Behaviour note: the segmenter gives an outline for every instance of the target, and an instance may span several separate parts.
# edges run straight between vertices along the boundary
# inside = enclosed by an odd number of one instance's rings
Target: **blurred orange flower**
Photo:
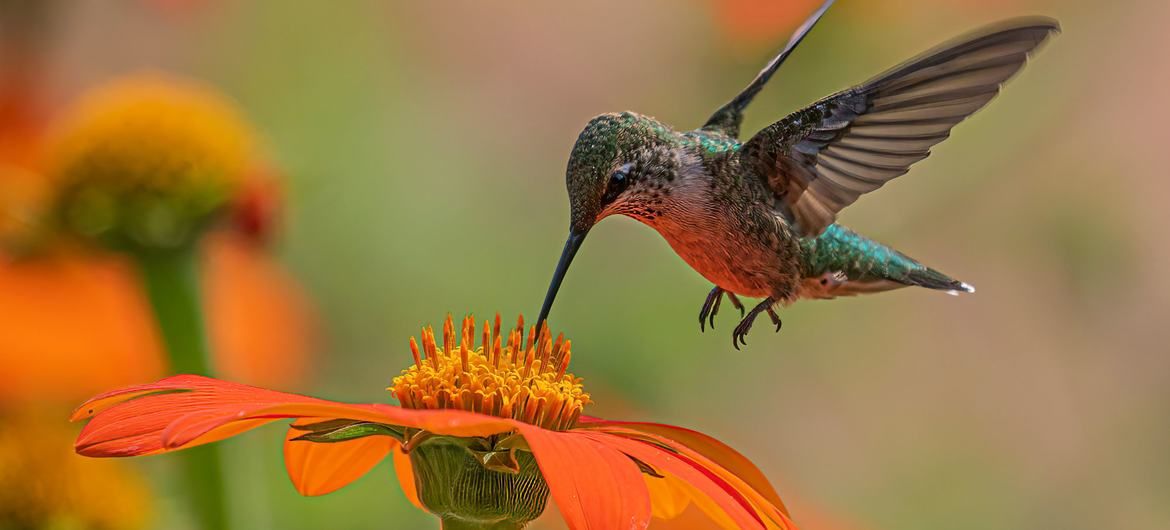
[[[715,21],[721,30],[732,42],[749,46],[760,45],[781,46],[792,31],[803,23],[806,18],[822,4],[824,0],[788,0],[784,1],[766,0],[711,0],[714,13]]]
[[[0,400],[39,398],[75,400],[102,389],[161,376],[165,371],[162,344],[131,261],[125,257],[78,244],[52,233],[44,211],[52,200],[52,180],[45,176],[43,116],[31,110],[38,92],[21,78],[6,75],[0,84],[0,111],[6,119],[0,122]],[[296,283],[273,259],[264,245],[271,236],[279,205],[279,183],[271,170],[255,161],[238,178],[243,181],[229,205],[227,227],[212,232],[201,242],[203,299],[216,366],[227,377],[256,384],[293,385],[305,374],[316,336],[311,306]]]
[[[121,255],[61,249],[51,255],[19,260],[0,260],[0,366],[0,402],[31,396],[68,400],[91,394],[102,389],[160,377],[165,370],[161,343],[131,263]],[[209,320],[209,336],[218,370],[234,379],[268,385],[292,385],[305,375],[313,342],[314,324],[310,306],[293,280],[263,251],[234,233],[216,233],[204,243],[204,299]]]
[[[780,47],[809,14],[822,4],[824,0],[709,0],[716,25],[728,40],[734,44],[749,47]],[[891,22],[904,22],[913,18],[907,13],[917,13],[923,10],[935,10],[931,18],[957,13],[969,13],[979,11],[991,11],[1015,4],[1024,4],[1028,0],[984,0],[980,1],[958,0],[870,0],[862,2],[848,2],[834,8],[844,16],[863,21],[870,25],[885,25]]]
[[[96,396],[78,408],[72,419],[91,419],[75,442],[77,453],[98,457],[151,455],[214,442],[279,419],[293,418],[284,448],[289,477],[302,494],[327,494],[358,478],[391,454],[403,489],[414,504],[443,518],[447,528],[520,528],[541,514],[550,495],[571,528],[646,528],[653,518],[672,518],[691,504],[702,510],[712,524],[727,529],[794,529],[778,496],[762,473],[746,458],[710,436],[678,427],[660,424],[608,421],[580,415],[591,399],[568,369],[572,346],[560,336],[554,342],[546,327],[531,329],[525,342],[522,321],[502,339],[498,315],[494,327],[484,321],[481,346],[474,348],[475,322],[466,317],[459,337],[449,316],[445,324],[441,350],[431,329],[423,329],[421,348],[410,339],[415,363],[395,378],[390,389],[401,405],[339,403],[190,375],[173,376],[153,384],[134,386]]]
[[[130,467],[118,462],[91,460],[68,454],[67,449],[75,431],[50,416],[27,410],[19,411],[0,408],[0,494],[0,529],[59,529],[130,530],[143,527],[151,511],[151,498],[145,482]]]

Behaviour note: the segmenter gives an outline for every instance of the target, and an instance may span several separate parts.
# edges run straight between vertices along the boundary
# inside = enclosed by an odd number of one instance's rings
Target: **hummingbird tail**
[[[957,295],[961,293],[975,293],[975,288],[968,284],[954,279],[932,268],[926,267],[923,269],[917,269],[910,271],[900,283],[937,290],[947,291],[948,294]]]
[[[806,278],[826,278],[821,284],[829,296],[843,296],[884,291],[905,286],[916,286],[936,290],[946,291],[950,294],[971,293],[975,291],[973,286],[950,277],[892,248],[872,240],[838,224],[832,224],[817,238],[803,238],[801,242]]]

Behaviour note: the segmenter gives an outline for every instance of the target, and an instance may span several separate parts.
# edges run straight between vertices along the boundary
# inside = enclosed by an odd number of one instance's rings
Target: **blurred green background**
[[[755,460],[799,512],[804,505],[867,529],[1098,528],[1154,529],[1170,527],[1170,326],[1170,255],[1166,135],[1170,3],[1159,1],[1000,0],[975,4],[957,0],[840,0],[750,110],[744,131],[755,131],[810,101],[857,82],[955,35],[1011,15],[1042,14],[1058,18],[1065,27],[991,106],[963,124],[908,175],[846,210],[842,222],[978,287],[978,294],[956,298],[911,289],[863,298],[803,303],[783,311],[784,331],[774,336],[760,325],[741,353],[728,345],[734,312],[726,308],[715,332],[699,333],[695,315],[710,285],[686,266],[654,231],[623,217],[600,224],[580,254],[553,309],[552,324],[574,340],[574,366],[597,400],[595,415],[682,424],[715,435]],[[812,5],[794,1],[792,19],[761,30],[728,13],[744,2],[654,0],[642,2],[312,2],[191,0],[164,2],[71,2],[62,4],[49,54],[55,101],[66,102],[89,85],[126,72],[158,68],[210,81],[237,100],[262,132],[287,181],[287,214],[279,251],[318,307],[324,338],[309,382],[289,390],[351,401],[387,401],[389,379],[410,362],[407,338],[447,313],[535,317],[567,228],[564,165],[578,131],[594,114],[633,109],[684,129],[695,127],[750,79]],[[403,499],[388,464],[337,493],[315,499],[297,496],[284,474],[279,449],[283,429],[273,426],[225,443],[233,460],[230,497],[238,528],[419,528],[435,524]],[[181,528],[165,491],[153,518],[157,528]],[[166,456],[139,463],[153,472],[167,473]]]

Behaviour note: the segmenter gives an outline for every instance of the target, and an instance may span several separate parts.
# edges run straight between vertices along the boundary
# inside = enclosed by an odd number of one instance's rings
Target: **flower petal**
[[[692,495],[686,483],[673,476],[656,477],[648,475],[643,475],[651,501],[652,516],[657,519],[672,519],[683,513],[690,504]]]
[[[71,420],[93,418],[78,437],[74,447],[80,454],[91,456],[128,456],[158,453],[165,450],[160,434],[175,418],[192,411],[206,411],[216,407],[235,406],[252,401],[271,400],[274,396],[289,396],[284,399],[312,400],[308,397],[289,395],[215,380],[199,376],[181,375],[164,379],[156,383],[125,388],[103,394],[91,399],[74,411]],[[219,440],[272,421],[271,419],[247,421],[200,433],[192,446]]]
[[[301,430],[289,428],[284,446],[284,460],[289,477],[298,492],[307,496],[316,496],[330,493],[363,476],[398,446],[398,442],[387,436],[370,436],[342,442],[330,443],[318,443],[292,440],[305,433]]]
[[[787,510],[779,495],[764,474],[747,458],[726,444],[706,434],[686,428],[663,424],[640,422],[609,421],[591,417],[582,417],[578,428],[584,428],[605,430],[609,427],[619,427],[656,435],[673,441],[695,451],[713,461],[745,482],[766,499],[787,515]]]
[[[719,507],[735,524],[734,528],[763,530],[765,526],[761,518],[757,515],[750,502],[734,488],[702,466],[683,455],[673,453],[651,444],[608,433],[580,431],[582,435],[646,463],[662,474],[674,477],[695,488],[696,492],[714,501]]]
[[[514,421],[457,410],[409,410],[382,404],[345,404],[294,394],[273,391],[199,376],[183,375],[165,379],[153,384],[130,387],[98,396],[81,406],[73,415],[73,420],[92,417],[75,442],[75,449],[81,454],[89,456],[130,456],[156,453],[215,441],[280,418],[324,418],[350,419],[414,427],[437,433],[458,436],[483,436],[515,430]]]
[[[697,491],[695,491],[691,501],[707,519],[723,530],[740,530],[740,528],[724,510],[713,500],[709,497]]]
[[[427,511],[418,498],[417,487],[410,458],[400,447],[393,450],[391,453],[393,457],[393,464],[396,476],[403,493],[413,505],[423,511]]]
[[[645,529],[649,524],[651,512],[649,495],[636,464],[620,452],[596,441],[584,433],[551,431],[524,424],[518,427],[532,451],[550,489],[551,494],[567,524],[573,530]]]
[[[601,432],[666,448],[671,451],[676,451],[678,456],[699,467],[702,472],[715,478],[717,483],[732,488],[737,498],[741,497],[747,499],[757,515],[762,517],[768,528],[790,528],[794,527],[787,513],[766,498],[749,484],[732,472],[688,446],[667,438],[645,431],[628,429],[621,427],[612,426],[602,429],[583,429],[583,432]]]

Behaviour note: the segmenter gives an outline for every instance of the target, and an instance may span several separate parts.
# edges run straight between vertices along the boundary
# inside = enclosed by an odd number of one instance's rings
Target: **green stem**
[[[140,251],[136,256],[147,295],[170,362],[170,369],[175,373],[211,375],[210,363],[199,289],[197,255],[193,246],[169,251]],[[194,515],[203,529],[228,529],[228,520],[224,499],[222,466],[218,447],[210,444],[185,450],[179,455],[189,491]]]
[[[179,373],[206,375],[211,373],[199,288],[196,253],[192,247],[166,251],[140,251],[137,257],[148,297],[170,361],[170,370]]]
[[[482,522],[475,522],[451,518],[443,518],[441,521],[441,530],[522,530],[526,524],[506,521],[492,523]]]

